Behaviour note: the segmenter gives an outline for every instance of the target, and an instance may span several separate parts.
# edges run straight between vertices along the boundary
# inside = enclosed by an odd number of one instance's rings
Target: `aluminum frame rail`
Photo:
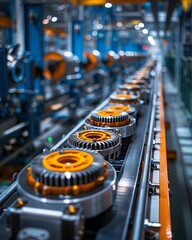
[[[160,63],[158,62],[156,70],[156,76],[154,86],[154,91],[152,103],[152,107],[149,125],[147,142],[146,146],[146,150],[144,158],[144,161],[143,172],[140,184],[139,191],[136,204],[135,213],[132,236],[132,240],[138,240],[143,239],[142,236],[144,228],[144,221],[147,203],[147,198],[150,182],[150,169],[151,157],[154,131],[155,118],[157,101],[157,82],[159,78],[160,70]]]
[[[146,146],[146,150],[144,160],[144,164],[142,177],[140,185],[140,189],[136,206],[136,211],[133,228],[132,240],[138,240],[142,239],[142,234],[144,226],[144,219],[146,207],[147,197],[149,186],[149,181],[150,173],[149,175],[151,159],[151,154],[153,141],[154,127],[154,123],[156,108],[157,94],[154,94],[152,109],[150,120],[148,135],[147,143]]]

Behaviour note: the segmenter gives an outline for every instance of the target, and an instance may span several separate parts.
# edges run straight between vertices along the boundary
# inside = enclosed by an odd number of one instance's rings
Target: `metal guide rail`
[[[148,103],[142,105],[136,125],[135,134],[124,139],[122,144],[121,153],[112,160],[109,160],[110,164],[106,163],[109,175],[104,186],[98,187],[102,190],[93,190],[93,196],[83,193],[82,198],[75,197],[69,198],[62,196],[57,201],[54,196],[50,198],[43,197],[41,203],[37,200],[38,196],[29,197],[32,191],[28,189],[24,175],[27,170],[25,170],[20,174],[20,178],[5,192],[0,197],[0,206],[1,214],[0,227],[1,239],[9,239],[10,235],[9,231],[6,232],[4,228],[7,217],[6,210],[19,205],[19,211],[13,209],[9,211],[15,217],[15,221],[25,221],[25,214],[27,215],[26,220],[35,218],[36,214],[40,219],[44,217],[52,218],[56,221],[60,221],[58,216],[61,214],[59,207],[62,208],[62,213],[65,212],[62,222],[63,226],[69,229],[62,235],[67,239],[125,239],[129,236],[130,239],[139,240],[143,238],[145,229],[147,228],[147,234],[152,232],[158,236],[158,232],[160,227],[159,218],[159,202],[158,191],[159,187],[158,176],[158,165],[156,157],[158,146],[158,138],[160,130],[158,119],[159,112],[158,97],[158,83],[161,69],[159,62],[155,69],[155,77],[151,82],[151,91]],[[81,122],[52,148],[51,152],[59,151],[60,155],[64,147],[68,149],[68,140],[73,133],[86,129],[85,124],[86,120],[91,117],[91,114]],[[26,187],[29,207],[23,208],[26,203],[21,199],[17,200],[18,195],[20,195]],[[96,108],[94,112],[102,111],[109,104],[109,99],[106,99],[103,103]],[[48,237],[44,239],[50,239],[48,233],[44,231],[46,223],[39,229]],[[115,173],[113,174],[112,168],[115,169],[117,176],[116,184],[114,181],[115,177]],[[12,228],[18,228],[17,223],[12,223]],[[56,224],[55,229],[61,230],[59,224]],[[112,192],[110,199],[110,204],[107,198]],[[18,214],[23,211],[23,218]],[[41,208],[44,201],[45,210]],[[59,234],[57,239],[63,239]],[[32,200],[36,201],[35,208]],[[27,229],[30,235],[31,229]],[[71,150],[64,150],[65,153]],[[22,237],[23,232],[18,236]],[[38,169],[36,169],[36,174],[38,174]],[[36,239],[40,239],[37,234]],[[72,158],[71,162],[76,161]],[[67,202],[71,203],[69,207]],[[109,184],[111,189],[106,185]],[[106,115],[106,111],[102,114]],[[43,154],[47,154],[46,150]],[[50,228],[54,228],[53,224]],[[109,181],[113,182],[110,185]],[[48,181],[46,177],[45,181]]]

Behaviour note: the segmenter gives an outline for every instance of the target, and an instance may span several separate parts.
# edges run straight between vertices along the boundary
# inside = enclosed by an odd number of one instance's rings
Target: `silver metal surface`
[[[100,131],[92,129],[94,130],[87,130],[79,131],[71,135],[67,141],[69,146],[74,148],[74,147],[82,149],[87,149],[95,151],[99,153],[103,156],[104,156],[106,160],[112,159],[114,160],[119,156],[121,148],[121,139],[120,135],[110,131],[104,131],[107,135],[109,137],[103,140],[101,139],[97,139],[97,134]],[[81,138],[79,134],[85,134],[85,133],[89,134],[89,135],[88,139]],[[103,131],[100,132],[103,133]]]
[[[96,239],[102,240],[111,239],[126,239],[132,210],[134,204],[134,200],[136,192],[136,187],[138,179],[139,173],[139,167],[141,162],[147,130],[150,114],[150,105],[144,105],[141,111],[139,119],[137,125],[136,131],[129,149],[125,157],[122,169],[119,175],[119,180],[117,184],[117,195],[115,201],[113,205],[112,210],[114,212],[114,216],[108,224],[102,229],[98,233]]]
[[[156,83],[157,85],[158,74],[160,70],[158,67],[158,71],[155,83],[154,90],[152,105],[152,110],[151,110],[149,126],[148,135],[144,160],[143,172],[140,185],[136,206],[134,223],[133,227],[132,238],[134,240],[139,240],[143,238],[144,228],[144,222],[146,206],[148,192],[149,184],[149,178],[150,174],[149,173],[150,169],[151,157],[151,153],[153,141],[154,127],[154,122],[156,113],[157,95],[157,89]]]
[[[113,203],[115,195],[116,189],[116,173],[113,167],[107,162],[108,175],[106,179],[103,184],[88,192],[80,194],[76,196],[67,195],[51,196],[42,196],[38,193],[31,187],[28,184],[26,180],[27,167],[22,170],[18,177],[18,182],[17,190],[21,197],[27,201],[30,207],[34,207],[41,208],[41,207],[50,209],[55,210],[62,210],[63,206],[67,206],[70,204],[74,204],[79,203],[83,208],[83,212],[86,218],[93,217],[101,213],[110,207]]]
[[[122,138],[124,138],[132,136],[135,132],[136,126],[136,122],[135,118],[131,117],[130,118],[130,123],[124,126],[112,127],[107,127],[109,126],[102,127],[94,126],[90,124],[88,119],[85,120],[85,126],[89,129],[94,129],[105,130],[110,131],[119,132],[119,134],[120,134]]]
[[[53,146],[51,150],[55,150],[63,146],[63,144],[67,141],[71,134],[72,134],[80,129],[82,129],[85,121],[90,115],[90,114],[86,117],[74,128],[63,138],[54,146]],[[103,108],[109,101],[108,97],[107,99],[98,106],[95,110],[96,111],[97,111]]]

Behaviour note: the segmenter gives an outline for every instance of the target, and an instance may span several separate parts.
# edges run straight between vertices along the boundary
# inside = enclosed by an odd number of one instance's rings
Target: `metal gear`
[[[134,79],[134,78],[130,80],[126,80],[126,83],[131,84],[129,83],[134,84],[136,84],[140,86],[141,88],[145,88],[147,84],[146,81],[145,81],[141,79]]]
[[[128,124],[130,120],[129,117],[128,113],[121,111],[114,110],[108,109],[104,109],[106,110],[101,110],[96,112],[94,111],[92,112],[90,117],[89,120],[92,125],[101,126],[109,126],[113,127],[116,126],[120,126]]]
[[[87,185],[96,181],[101,178],[105,178],[107,174],[106,169],[106,163],[102,155],[91,151],[85,150],[69,149],[71,148],[62,150],[50,152],[49,154],[42,154],[34,158],[32,162],[31,167],[28,171],[28,182],[32,184],[36,182],[35,184],[45,185],[49,187],[64,187],[68,188],[81,185]]]
[[[132,92],[140,92],[141,91],[141,87],[139,85],[131,83],[126,83],[124,84],[119,86],[119,90],[121,91]]]
[[[132,94],[132,93],[130,94],[116,94],[110,95],[110,102],[114,103],[127,104],[125,105],[130,104],[135,104],[139,103],[140,100],[138,95]]]
[[[126,112],[130,115],[136,116],[136,109],[134,107],[127,105],[121,105],[118,104],[114,105],[108,105],[107,108],[113,110],[122,111]]]
[[[116,159],[117,156],[119,156],[121,147],[121,138],[116,133],[107,131],[92,129],[88,130],[85,130],[74,133],[69,137],[68,142],[69,146],[84,149],[88,149],[93,150],[98,152],[105,157],[106,160],[112,159]]]
[[[138,113],[140,111],[141,107],[141,105],[145,102],[142,100],[140,100],[140,95],[131,93],[127,94],[121,94],[118,93],[110,95],[110,102],[113,103],[117,104],[130,105],[135,107]]]

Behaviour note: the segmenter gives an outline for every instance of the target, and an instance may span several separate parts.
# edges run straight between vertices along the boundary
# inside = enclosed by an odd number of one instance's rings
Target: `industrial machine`
[[[171,235],[171,228],[169,204],[169,194],[166,164],[164,127],[161,64],[153,64],[144,75],[148,74],[149,78],[145,81],[151,85],[149,101],[141,104],[138,96],[126,93],[124,98],[116,96],[115,105],[111,104],[111,96],[104,101],[82,121],[75,127],[49,151],[45,149],[41,154],[33,158],[32,162],[21,171],[16,180],[0,197],[1,214],[0,227],[1,239],[50,239],[140,239],[145,238],[164,239]],[[139,114],[135,115],[136,119],[128,113],[135,108],[131,106],[136,107]],[[151,75],[152,67],[155,72],[155,77]],[[141,68],[137,75],[143,73]]]

